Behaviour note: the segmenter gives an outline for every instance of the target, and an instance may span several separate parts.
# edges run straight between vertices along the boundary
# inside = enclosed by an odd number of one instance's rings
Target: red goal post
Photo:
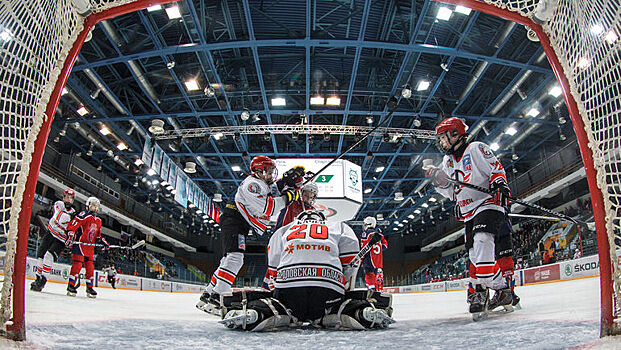
[[[620,230],[621,204],[621,84],[621,62],[619,53],[621,48],[621,9],[618,2],[599,0],[539,0],[483,0],[435,0],[449,4],[466,6],[474,10],[493,15],[524,25],[533,30],[541,43],[562,90],[575,130],[587,176],[594,214],[598,245],[600,266],[601,314],[600,336],[619,334],[619,325],[621,284],[617,253]],[[547,10],[540,6],[547,4],[552,6]]]
[[[86,38],[96,23],[108,19],[155,5],[170,3],[178,0],[70,0],[62,1],[40,0],[33,1],[15,0],[7,0],[0,2],[0,56],[2,60],[0,71],[3,81],[0,87],[0,102],[2,106],[0,113],[0,199],[2,203],[0,210],[0,236],[6,238],[3,273],[4,277],[0,301],[0,320],[8,339],[25,340],[25,277],[27,246],[33,200],[41,162],[50,129],[64,86]],[[90,4],[90,14],[78,14],[86,3]]]

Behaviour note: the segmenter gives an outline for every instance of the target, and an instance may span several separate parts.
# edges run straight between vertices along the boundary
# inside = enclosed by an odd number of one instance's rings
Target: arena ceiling
[[[144,170],[133,163],[140,156],[153,119],[163,120],[166,131],[225,126],[300,124],[303,115],[308,125],[375,126],[387,117],[389,96],[400,98],[398,110],[385,122],[385,127],[432,130],[439,119],[449,116],[465,118],[474,139],[496,145],[510,179],[541,160],[538,150],[543,147],[552,151],[562,146],[573,131],[556,80],[539,43],[527,39],[527,28],[493,16],[429,0],[225,1],[183,0],[178,3],[136,12],[99,23],[82,49],[67,84],[50,137],[66,152],[77,153],[120,182],[128,194],[143,201],[154,196],[156,189],[143,185]],[[430,199],[435,192],[423,179],[422,158],[441,159],[431,140],[376,135],[365,140],[343,158],[363,166],[364,203],[356,219],[379,213],[390,220],[389,230],[405,220],[420,228],[424,217],[448,219],[453,208]],[[190,177],[208,194],[221,193],[225,199],[233,196],[241,180],[248,174],[250,158],[261,154],[272,157],[333,158],[357,141],[359,135],[330,135],[240,134],[233,137],[195,137],[162,141],[166,151],[180,166],[189,161],[197,163],[197,172]],[[181,208],[166,200],[153,204],[179,218]],[[410,99],[400,97],[405,87],[412,89]],[[338,98],[333,105],[326,105],[328,96]],[[284,98],[284,106],[274,102],[274,98]],[[402,193],[404,200],[395,200],[395,193]],[[310,98],[320,96],[320,105]],[[72,137],[57,137],[65,133]]]

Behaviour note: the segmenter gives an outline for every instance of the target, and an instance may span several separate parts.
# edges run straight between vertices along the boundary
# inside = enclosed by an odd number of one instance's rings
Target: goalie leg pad
[[[321,323],[324,327],[332,329],[351,330],[357,330],[377,328],[385,328],[390,324],[396,322],[391,318],[392,312],[392,296],[386,293],[367,291],[353,291],[346,293],[346,299],[340,306],[336,312],[325,316]]]
[[[234,328],[257,332],[260,331],[274,331],[283,329],[297,325],[297,320],[285,306],[279,300],[269,297],[263,298],[259,298],[261,294],[270,294],[263,292],[255,292],[246,294],[246,291],[236,293],[228,301],[230,306],[235,308],[228,311],[221,322],[229,328]],[[241,296],[241,301],[232,301],[231,299],[239,298]]]

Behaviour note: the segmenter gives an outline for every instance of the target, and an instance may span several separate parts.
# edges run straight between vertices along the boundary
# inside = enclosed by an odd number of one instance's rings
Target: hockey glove
[[[283,196],[284,197],[286,206],[288,206],[292,203],[296,201],[300,198],[299,192],[297,190],[293,189],[288,189],[284,191]]]
[[[278,184],[280,190],[286,186],[292,188],[296,188],[302,183],[305,173],[305,168],[301,166],[297,166],[290,169],[283,174],[280,185]]]
[[[509,201],[511,194],[510,189],[505,180],[500,178],[490,184],[490,190],[492,191],[493,201],[494,204],[504,207],[508,207]]]
[[[442,188],[446,188],[450,185],[448,176],[445,172],[438,168],[434,167],[431,167],[425,171],[425,177],[431,178],[432,184],[436,187]]]
[[[73,243],[73,241],[75,237],[75,233],[72,231],[68,231],[67,234],[67,238],[65,241],[65,246],[69,248],[71,248]]]
[[[454,209],[454,214],[456,219],[460,221],[462,221],[464,220],[464,216],[462,215],[460,206],[457,204],[455,204]]]

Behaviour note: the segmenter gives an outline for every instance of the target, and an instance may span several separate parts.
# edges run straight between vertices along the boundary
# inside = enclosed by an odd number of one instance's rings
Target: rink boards
[[[116,283],[116,288],[122,289],[182,293],[202,293],[202,285],[160,280],[121,274],[115,275]],[[53,263],[50,273],[47,281],[59,283],[67,283],[69,277],[71,266],[66,264]],[[95,287],[112,288],[107,279],[107,274],[100,270],[95,270],[94,276],[95,278]],[[36,265],[37,260],[35,258],[27,257],[26,268],[26,275],[27,279],[35,279]],[[0,276],[4,267],[4,252],[0,252]],[[83,285],[85,285],[84,268],[80,271],[80,276]]]
[[[578,259],[563,261],[558,263],[535,267],[516,271],[515,275],[516,285],[520,286],[539,283],[546,283],[564,280],[598,276],[599,274],[599,259],[598,255],[594,255]],[[463,290],[467,289],[469,278],[463,279],[397,287],[385,287],[383,291],[391,293],[412,293],[439,292],[459,290]]]

